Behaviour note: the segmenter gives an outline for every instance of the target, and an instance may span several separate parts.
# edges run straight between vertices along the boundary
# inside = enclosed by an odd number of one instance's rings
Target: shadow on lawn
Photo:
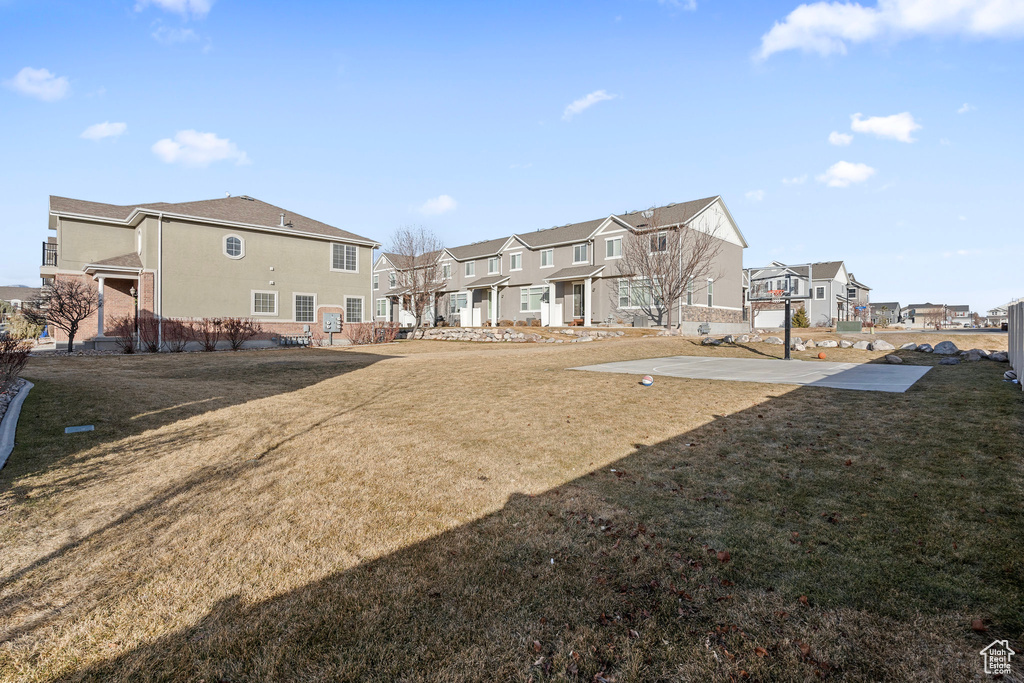
[[[63,466],[78,453],[213,411],[267,397],[297,391],[329,379],[365,368],[392,356],[326,349],[292,349],[286,350],[120,356],[46,357],[32,360],[24,375],[36,384],[25,403],[18,426],[17,443],[6,466],[0,472],[0,494],[13,489],[20,478]],[[72,478],[56,482],[65,485],[79,485],[89,480],[90,467],[77,468]],[[183,435],[176,433],[154,436],[148,446],[156,453],[162,442],[176,443]],[[96,431],[64,436],[66,426],[95,424]],[[144,392],[134,388],[143,385],[152,389]],[[210,435],[196,434],[194,440]]]
[[[995,446],[964,439],[949,417],[954,414],[1020,435],[1020,394],[989,389],[996,369],[977,366],[930,373],[905,395],[800,388],[655,445],[640,445],[627,457],[537,496],[512,495],[501,510],[427,540],[261,602],[248,603],[236,596],[219,602],[198,623],[67,677],[74,680],[488,680],[568,678],[591,681],[600,673],[610,680],[724,680],[749,674],[752,680],[801,680],[814,677],[963,679],[979,674],[977,651],[994,637],[1018,636],[1023,628],[1020,565],[992,534],[1016,535],[1023,517],[1011,494],[1022,478],[997,465],[1009,451],[996,433],[986,435]],[[233,472],[217,472],[198,489],[188,481],[140,510],[124,533],[140,533],[176,514],[174,500],[210,494]],[[962,613],[989,618],[992,634],[972,635]],[[911,425],[901,417],[925,400]]]

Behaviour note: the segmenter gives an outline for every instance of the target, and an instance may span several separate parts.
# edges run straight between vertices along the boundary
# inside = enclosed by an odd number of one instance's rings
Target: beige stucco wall
[[[110,258],[136,252],[135,228],[62,218],[59,223],[57,232],[58,254],[58,268],[62,270],[81,271],[85,265]]]
[[[345,296],[363,297],[363,320],[369,320],[372,313],[371,290],[371,248],[358,246],[358,271],[354,273],[331,271],[331,242],[320,239],[281,235],[254,230],[210,226],[165,218],[163,228],[163,316],[168,317],[249,316],[270,322],[293,321],[293,293],[315,294],[317,306],[345,306]],[[252,315],[252,290],[277,292],[279,313],[275,316]],[[224,255],[223,242],[227,235],[239,235],[244,241],[244,257],[235,260]],[[155,220],[151,231],[156,231]]]

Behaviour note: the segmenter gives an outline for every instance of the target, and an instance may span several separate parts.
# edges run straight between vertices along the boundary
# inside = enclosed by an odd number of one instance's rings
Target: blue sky
[[[721,193],[749,242],[745,264],[841,259],[872,291],[872,300],[965,302],[980,312],[1024,293],[1020,267],[1024,151],[1024,0],[888,0],[855,5],[833,3],[612,0],[585,2],[270,2],[226,0],[0,0],[0,152],[4,171],[0,191],[0,283],[38,283],[39,244],[45,237],[49,194],[113,203],[184,201],[244,193],[384,242],[401,225],[426,225],[452,245]]]

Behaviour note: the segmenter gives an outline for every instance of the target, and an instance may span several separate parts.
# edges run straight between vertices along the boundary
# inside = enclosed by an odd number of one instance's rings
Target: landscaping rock
[[[784,341],[776,336],[770,336],[764,339],[764,343],[776,345],[783,345]]]
[[[751,335],[749,339],[750,342],[761,342],[762,338],[758,335]]]
[[[939,363],[941,365],[960,365],[960,358],[951,357],[946,357],[940,360]]]
[[[901,357],[895,354],[889,354],[884,357],[886,361],[891,364],[901,364],[904,362]]]
[[[971,353],[976,353],[982,358],[987,358],[990,352],[982,349],[975,348],[970,350]]]
[[[888,351],[895,350],[895,346],[887,341],[881,340],[876,340],[870,343],[870,349],[874,351]]]
[[[734,343],[735,339],[736,338],[732,335],[726,335],[722,340],[723,343]]]
[[[917,347],[917,351],[922,352],[929,353],[933,353],[933,348],[930,344],[922,344]]]
[[[854,346],[854,344],[853,343],[848,341],[849,340],[840,340],[839,345],[840,348],[850,348]]]
[[[908,342],[900,346],[900,350],[909,350],[913,351],[918,349],[918,345],[912,342]]]
[[[980,361],[982,358],[982,356],[974,350],[968,351],[962,351],[959,355],[961,359],[965,361],[972,362]]]
[[[1006,352],[1000,351],[995,352],[991,353],[987,356],[988,360],[999,362],[1008,362],[1008,356]]]
[[[736,342],[741,343],[746,343],[750,341],[751,339],[749,335],[743,334],[745,335],[741,335],[736,338]]]
[[[816,343],[818,347],[830,348],[834,348],[839,346],[838,342],[834,340],[824,340]]]
[[[852,348],[859,350],[869,350],[871,346],[869,342],[865,341],[858,341],[852,345]]]
[[[953,355],[958,353],[959,351],[958,347],[951,341],[943,341],[937,344],[933,348],[933,352],[942,355]]]
[[[817,343],[813,340],[807,340],[803,345],[807,348],[815,348]]]
[[[713,338],[709,337],[705,337],[702,341],[702,345],[711,345],[716,346],[720,345],[723,341]]]
[[[791,339],[791,343],[796,344],[803,344],[803,341],[801,337],[792,337]]]
[[[805,351],[807,347],[803,344],[793,344],[792,346],[793,350],[800,351]]]

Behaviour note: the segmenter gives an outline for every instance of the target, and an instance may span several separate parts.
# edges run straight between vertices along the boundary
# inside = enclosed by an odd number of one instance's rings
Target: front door
[[[581,283],[573,283],[573,312],[574,318],[582,318],[584,315],[584,303],[583,299],[584,295],[584,285]]]

